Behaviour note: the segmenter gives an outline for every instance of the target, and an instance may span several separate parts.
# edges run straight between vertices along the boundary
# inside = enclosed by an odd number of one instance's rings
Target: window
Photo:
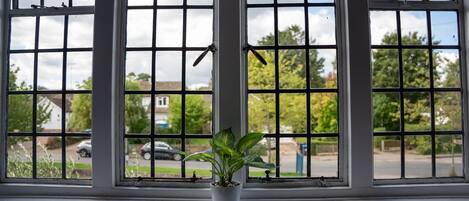
[[[342,175],[339,159],[339,147],[341,147],[339,127],[339,113],[340,109],[338,80],[341,71],[338,63],[337,50],[338,44],[336,34],[338,30],[336,15],[336,3],[330,0],[318,1],[298,0],[294,1],[276,0],[271,1],[247,0],[247,42],[268,62],[265,66],[250,52],[247,57],[248,119],[248,132],[261,132],[266,134],[266,138],[258,145],[256,151],[260,151],[265,161],[275,163],[278,167],[272,172],[250,167],[248,174],[251,181],[259,180],[280,179],[317,178],[337,181]]]
[[[461,41],[458,8],[452,9],[442,9],[437,7],[425,9],[421,9],[418,3],[406,9],[387,9],[373,8],[370,12],[372,44],[374,146],[374,176],[375,180],[418,179],[432,179],[450,178],[455,179],[464,177],[463,142],[464,131],[463,116],[463,101],[461,57]]]
[[[9,14],[10,33],[9,38],[8,59],[7,120],[7,138],[6,179],[20,181],[40,180],[46,182],[53,182],[59,179],[76,183],[83,183],[92,178],[91,149],[90,139],[91,133],[91,95],[93,31],[93,9],[83,8],[77,9],[83,5],[93,6],[93,1],[74,0],[68,1],[62,5],[60,1],[36,1],[14,0]],[[54,11],[46,15],[41,14],[41,10],[53,7]]]
[[[205,151],[210,151],[209,140],[212,134],[212,74],[213,64],[211,53],[196,67],[191,66],[197,58],[213,41],[213,2],[209,0],[198,0],[170,1],[166,0],[148,1],[129,0],[127,6],[125,72],[125,132],[124,139],[125,149],[124,180],[186,180],[211,179],[211,164],[197,161],[182,161],[180,151],[191,153]]]

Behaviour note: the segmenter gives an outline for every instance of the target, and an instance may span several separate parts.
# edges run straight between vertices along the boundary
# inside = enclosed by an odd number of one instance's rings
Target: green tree
[[[92,103],[91,94],[75,94],[71,99],[71,109],[70,120],[68,123],[68,129],[66,130],[77,132],[81,132],[87,129],[91,129],[92,125]],[[82,90],[92,90],[92,79],[88,78],[78,85],[78,88]]]
[[[186,133],[195,134],[201,134],[209,128],[212,114],[210,106],[208,103],[210,100],[205,99],[204,96],[198,95],[187,95],[185,99],[185,107],[186,109],[185,113]],[[169,118],[168,120],[171,126],[172,133],[177,133],[182,130],[181,125],[182,127],[181,111],[182,107],[181,103],[181,99],[175,96],[171,96],[169,102]]]
[[[149,119],[147,115],[148,107],[146,108],[143,104],[144,95],[135,94],[133,95],[126,95],[125,100],[125,121],[126,129],[127,133],[148,133],[150,129],[150,123]],[[135,91],[142,90],[141,83],[143,81],[147,81],[147,76],[140,74],[136,76],[133,74],[129,74],[126,79],[126,89]]]

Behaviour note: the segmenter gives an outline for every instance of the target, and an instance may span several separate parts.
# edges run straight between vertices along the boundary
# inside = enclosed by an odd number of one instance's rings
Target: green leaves
[[[264,134],[258,133],[250,133],[250,134],[243,136],[238,142],[236,146],[237,151],[242,152],[246,152],[260,142],[263,138]]]

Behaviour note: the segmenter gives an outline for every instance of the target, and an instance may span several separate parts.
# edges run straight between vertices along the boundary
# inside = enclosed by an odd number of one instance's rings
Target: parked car
[[[84,158],[89,157],[91,157],[92,149],[91,140],[82,140],[77,146],[76,152],[79,156]]]
[[[180,161],[182,158],[180,151],[175,149],[168,144],[164,142],[159,141],[155,141],[154,144],[154,158],[156,159],[173,160]],[[150,160],[151,158],[151,144],[150,142],[143,145],[140,149],[140,155],[146,160]]]

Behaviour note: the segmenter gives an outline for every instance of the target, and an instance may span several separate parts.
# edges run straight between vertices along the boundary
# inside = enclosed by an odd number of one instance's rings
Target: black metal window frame
[[[388,11],[396,13],[397,39],[397,44],[393,45],[371,45],[371,51],[380,49],[397,50],[399,56],[398,60],[399,70],[399,87],[390,88],[382,87],[373,87],[373,94],[380,93],[391,93],[399,95],[400,131],[373,131],[373,137],[399,137],[400,145],[400,178],[392,179],[374,179],[375,184],[402,183],[420,183],[428,181],[448,182],[463,181],[467,173],[463,171],[463,176],[449,177],[438,177],[436,173],[436,136],[461,136],[463,142],[467,140],[466,131],[465,116],[468,116],[464,107],[465,101],[465,67],[463,47],[462,25],[460,9],[446,8],[438,8],[438,5],[442,5],[451,6],[454,2],[430,2],[424,1],[428,5],[419,7],[420,3],[412,2],[407,2],[412,6],[396,8],[390,7],[381,8],[377,6],[370,8],[370,12],[375,11]],[[431,137],[431,145],[432,149],[431,158],[431,177],[427,178],[406,178],[406,161],[405,136],[426,136]],[[460,102],[461,118],[461,130],[457,131],[446,131],[436,130],[435,118],[436,114],[435,109],[435,93],[440,93],[443,92],[450,92],[459,93],[461,98]],[[404,68],[403,50],[408,49],[419,49],[428,51],[429,57],[429,88],[405,87],[403,74]],[[405,131],[404,104],[404,93],[425,93],[429,94],[430,120],[430,131]],[[435,87],[433,55],[434,50],[457,50],[458,53],[460,85],[459,87]],[[433,43],[432,30],[432,23],[431,12],[448,11],[455,12],[457,17],[458,35],[458,45],[439,45]],[[416,11],[425,12],[427,39],[426,44],[422,45],[407,45],[402,43],[401,18],[401,12]],[[463,170],[467,163],[463,156]],[[462,148],[464,155],[468,154],[466,148]]]
[[[32,140],[32,178],[8,178],[7,173],[8,167],[6,162],[4,175],[5,181],[36,183],[85,184],[90,185],[92,178],[80,179],[67,178],[67,163],[66,140],[70,138],[76,138],[91,139],[91,133],[87,132],[67,132],[66,122],[66,109],[62,108],[61,113],[61,131],[56,133],[50,132],[37,132],[37,117],[38,96],[45,95],[61,95],[61,106],[66,106],[67,96],[74,95],[91,95],[93,90],[73,90],[67,89],[67,59],[68,53],[81,52],[93,53],[93,47],[85,48],[69,48],[68,43],[69,17],[79,15],[94,15],[94,11],[92,7],[84,7],[77,9],[73,9],[73,0],[68,0],[68,7],[23,9],[18,8],[18,0],[12,0],[12,10],[8,10],[8,26],[9,28],[7,44],[8,47],[6,53],[8,59],[11,55],[29,53],[34,54],[33,77],[32,90],[26,91],[10,91],[8,84],[3,90],[7,91],[5,102],[8,103],[9,96],[28,95],[32,96],[32,113],[31,132],[11,132],[5,131],[6,137],[30,137]],[[37,137],[61,137],[61,178],[38,178],[37,173]],[[38,78],[38,55],[41,53],[62,53],[62,85],[60,90],[38,90],[37,80]],[[39,37],[41,16],[64,16],[63,45],[61,48],[39,48]],[[22,17],[35,17],[34,48],[32,49],[10,50],[11,35],[11,26],[12,18],[20,18]],[[8,105],[5,114],[5,124],[8,129]],[[7,58],[7,72],[10,72],[10,64]],[[40,6],[44,6],[44,0],[40,0]],[[5,82],[9,83],[7,77]]]
[[[307,0],[300,3],[279,3],[278,0],[273,0],[273,3],[268,3],[252,4],[246,3],[245,10],[253,8],[273,8],[274,19],[274,44],[270,46],[251,45],[257,50],[265,50],[274,51],[275,57],[274,63],[275,71],[275,89],[250,89],[247,82],[249,78],[247,71],[245,85],[247,89],[247,97],[252,94],[262,94],[275,95],[275,133],[268,133],[263,137],[275,139],[275,166],[275,175],[271,175],[263,177],[249,177],[249,171],[246,172],[247,183],[274,183],[279,182],[318,181],[318,186],[329,185],[342,185],[344,181],[344,166],[343,150],[342,122],[342,89],[342,80],[341,57],[342,53],[338,48],[341,44],[341,29],[340,17],[339,0],[335,0],[331,3],[312,3]],[[306,89],[280,89],[279,60],[279,52],[283,50],[304,50],[306,57],[305,65],[306,73]],[[314,133],[311,124],[311,106],[311,98],[313,93],[335,93],[337,98],[337,124],[338,128],[336,133]],[[309,54],[311,49],[324,50],[335,50],[337,61],[337,84],[336,88],[313,88],[311,85],[310,62]],[[302,177],[283,177],[281,174],[280,138],[306,138],[307,150],[306,175]],[[306,96],[306,133],[281,133],[280,124],[280,94],[300,94]],[[337,177],[312,177],[312,171],[311,167],[312,161],[312,138],[323,138],[325,137],[330,138],[337,138],[337,146],[339,150],[337,157]],[[309,23],[309,9],[317,7],[333,7],[335,19],[335,44],[331,45],[318,45],[310,44]],[[304,45],[280,45],[278,34],[280,30],[278,26],[279,18],[278,8],[304,8],[304,22],[305,28]],[[246,30],[249,29],[246,18],[245,24]],[[246,64],[248,60],[248,53],[245,57]],[[248,30],[244,36],[248,38]],[[247,64],[246,68],[250,68]]]
[[[150,134],[127,134],[124,130],[123,138],[121,143],[125,143],[125,139],[146,139],[150,140],[151,158],[154,160],[150,160],[150,177],[140,177],[134,178],[125,176],[125,163],[122,164],[121,175],[122,184],[126,186],[129,181],[129,185],[136,185],[147,183],[151,185],[155,182],[188,182],[207,183],[211,181],[210,179],[201,178],[186,174],[186,161],[181,160],[181,178],[156,177],[155,156],[155,140],[160,139],[176,139],[180,140],[182,153],[186,151],[186,141],[192,139],[212,139],[212,134],[204,134],[190,135],[186,134],[186,119],[185,115],[186,109],[186,95],[210,95],[213,103],[213,85],[211,90],[186,90],[186,68],[192,68],[192,63],[187,62],[187,52],[201,52],[207,49],[207,47],[187,47],[187,11],[191,9],[208,9],[212,10],[212,19],[214,15],[214,5],[189,5],[187,0],[183,0],[181,5],[158,5],[158,0],[154,0],[152,5],[135,6],[125,5],[126,11],[133,10],[152,10],[153,14],[152,25],[152,41],[151,47],[129,47],[125,46],[125,56],[128,52],[151,51],[152,57],[151,62],[151,90],[147,91],[138,91],[124,90],[124,95],[147,95],[151,96],[150,109],[151,107]],[[172,134],[157,134],[155,126],[155,108],[157,105],[156,95],[181,95],[181,129],[180,134],[176,135]],[[182,52],[181,90],[160,90],[156,88],[156,52],[161,51]],[[183,16],[182,43],[182,47],[161,47],[157,46],[157,14],[160,9],[171,10],[182,10]],[[123,19],[125,26],[127,25],[127,20]],[[213,105],[212,103],[212,122],[213,120]],[[212,70],[212,81],[213,79],[213,68]],[[211,128],[213,133],[213,122]]]

